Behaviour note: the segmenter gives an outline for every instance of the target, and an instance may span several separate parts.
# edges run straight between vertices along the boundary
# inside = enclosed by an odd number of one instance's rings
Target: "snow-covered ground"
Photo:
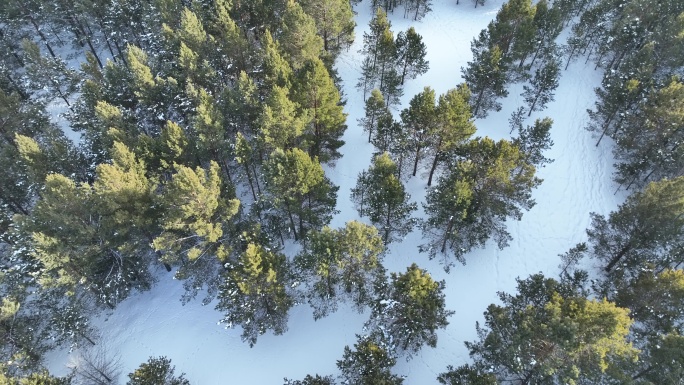
[[[616,186],[611,182],[612,164],[608,139],[597,149],[594,139],[583,128],[587,119],[586,109],[594,104],[593,88],[600,84],[601,74],[580,59],[563,72],[555,102],[527,120],[528,125],[537,117],[551,116],[555,122],[551,132],[555,146],[545,155],[556,160],[537,173],[545,182],[533,193],[537,205],[518,222],[509,223],[508,228],[514,239],[508,248],[499,251],[494,244],[468,254],[466,266],[457,265],[447,275],[437,261],[417,252],[422,236],[416,230],[401,243],[391,245],[385,264],[389,271],[403,271],[413,262],[426,269],[437,279],[446,281],[447,308],[455,311],[446,330],[440,331],[437,349],[425,348],[410,361],[399,360],[394,372],[406,376],[406,385],[432,384],[447,365],[457,366],[469,360],[463,342],[476,339],[475,327],[487,305],[497,301],[496,291],[515,291],[515,278],[539,272],[556,277],[560,261],[558,255],[583,240],[591,211],[607,214],[625,198],[623,193],[614,194]],[[121,357],[123,374],[130,372],[150,356],[165,355],[195,385],[235,384],[280,385],[283,378],[300,379],[308,374],[336,375],[336,360],[341,358],[344,346],[354,343],[369,313],[358,315],[344,306],[335,314],[315,322],[307,305],[301,305],[291,310],[288,332],[281,336],[263,335],[253,349],[241,341],[239,328],[226,330],[217,323],[222,314],[196,301],[181,306],[182,284],[161,272],[160,281],[151,291],[131,297],[113,312],[95,321],[102,332],[102,343]],[[503,0],[488,0],[486,5],[474,9],[471,1],[434,0],[433,10],[420,22],[402,18],[403,9],[389,15],[395,35],[413,25],[427,45],[430,72],[416,80],[408,80],[404,89],[403,106],[426,85],[440,94],[462,82],[460,69],[471,57],[470,42],[494,17]],[[345,84],[349,128],[344,137],[343,157],[327,174],[340,187],[338,198],[339,213],[330,226],[341,227],[346,221],[359,218],[348,197],[359,172],[368,167],[373,149],[356,121],[364,114],[362,95],[354,87],[360,73],[362,36],[372,15],[367,0],[357,7],[356,44],[338,60],[337,68]],[[502,110],[476,122],[479,136],[489,136],[496,139],[510,137],[507,119],[518,106],[523,105],[521,84],[511,88]],[[56,374],[65,373],[69,358],[65,352],[54,352],[49,358],[49,368]],[[422,202],[425,196],[426,178],[412,178],[407,186],[414,200]]]

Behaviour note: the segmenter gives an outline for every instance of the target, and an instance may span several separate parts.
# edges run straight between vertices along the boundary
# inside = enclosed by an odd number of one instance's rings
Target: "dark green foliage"
[[[285,379],[284,385],[334,385],[336,384],[332,377],[328,376],[322,377],[318,375],[312,376],[308,375],[302,380],[293,380]]]
[[[451,365],[447,367],[447,372],[440,374],[437,379],[440,384],[447,385],[498,385],[496,378],[493,374],[484,372],[484,371],[476,368],[476,367],[466,364],[455,368]]]
[[[401,77],[396,68],[397,58],[397,49],[390,23],[385,12],[378,8],[374,18],[370,22],[370,29],[369,33],[364,33],[364,44],[361,53],[365,54],[362,64],[362,74],[357,85],[363,92],[365,101],[368,92],[375,88],[379,90],[384,97],[386,106],[397,104],[402,93],[401,86]]]
[[[429,128],[428,134],[430,138],[428,151],[432,153],[434,158],[430,170],[427,185],[431,186],[434,174],[438,167],[450,158],[452,158],[454,154],[476,131],[469,105],[470,91],[465,84],[460,84],[457,88],[451,89],[443,95],[440,95],[437,107],[435,112],[436,116],[436,121],[434,126]]]
[[[439,255],[443,257],[445,269],[449,269],[452,263],[450,256],[461,262],[465,262],[464,255],[475,247],[483,247],[488,239],[493,238],[499,248],[505,247],[512,238],[505,228],[507,218],[521,219],[524,210],[528,210],[535,205],[530,191],[542,181],[535,177],[535,167],[527,161],[526,156],[516,145],[505,140],[495,142],[488,138],[477,138],[462,148],[463,157],[456,160],[447,173],[439,178],[436,186],[429,190],[424,206],[427,217],[421,225],[427,243],[420,246],[421,252],[427,252],[432,259]]]
[[[322,61],[318,58],[305,62],[302,68],[296,76],[293,95],[293,100],[298,103],[299,107],[308,112],[311,122],[304,135],[304,139],[308,148],[310,156],[319,158],[321,162],[325,163],[333,161],[341,156],[338,150],[344,143],[341,138],[346,128],[346,115],[340,102],[340,94]]]
[[[535,71],[535,75],[530,79],[530,85],[523,85],[524,92],[521,94],[529,107],[528,117],[534,111],[540,111],[544,109],[548,103],[554,101],[554,91],[558,86],[559,70],[560,62],[555,58],[551,58]]]
[[[423,158],[425,148],[429,145],[430,133],[431,129],[435,127],[437,119],[436,104],[436,98],[434,90],[429,87],[425,87],[422,92],[415,95],[409,103],[409,107],[405,109],[401,112],[401,117],[402,125],[407,133],[408,141],[408,145],[406,157],[413,161],[413,168],[412,175],[416,176],[419,164]]]
[[[227,327],[242,326],[242,339],[252,347],[259,336],[271,329],[277,336],[287,331],[288,310],[294,305],[294,300],[287,290],[290,285],[287,262],[285,255],[264,246],[249,242],[244,250],[235,261],[225,262],[226,271],[223,276],[223,281],[219,287],[217,310],[224,311],[225,315],[221,322],[227,324]]]
[[[331,229],[326,226],[322,230],[309,233],[302,252],[295,257],[295,264],[299,273],[306,284],[306,298],[314,310],[314,318],[318,319],[336,311],[340,302],[351,302],[360,312],[369,303],[374,294],[373,282],[376,276],[384,274],[381,263],[381,254],[384,250],[384,246],[376,228],[354,221],[346,223],[345,228],[339,230]]]
[[[41,284],[47,287],[62,287],[70,293],[90,293],[99,304],[111,307],[125,298],[132,289],[148,290],[153,280],[149,272],[150,256],[149,239],[146,234],[154,225],[154,216],[151,210],[152,193],[156,186],[145,174],[145,165],[134,156],[124,145],[117,143],[113,150],[113,164],[100,164],[97,169],[97,178],[93,186],[76,182],[59,174],[49,174],[41,198],[30,215],[19,222],[20,229],[31,237],[29,248],[33,257],[41,261],[45,267],[40,277]]]
[[[401,32],[397,35],[396,42],[398,70],[401,76],[401,84],[403,85],[406,77],[413,79],[425,73],[429,70],[429,63],[425,58],[427,53],[425,45],[422,40],[422,36],[420,36],[412,26],[405,32]]]
[[[592,226],[587,231],[591,248],[591,256],[605,264],[604,269],[611,281],[619,282],[624,279],[633,278],[644,268],[648,266],[657,270],[675,266],[683,261],[680,250],[682,242],[682,230],[684,226],[684,177],[649,184],[643,192],[637,192],[629,196],[624,204],[606,217],[592,212]]]
[[[550,137],[550,130],[554,121],[548,117],[543,119],[536,119],[533,125],[524,127],[518,125],[519,136],[513,141],[525,155],[527,162],[537,167],[543,167],[547,164],[554,161],[543,156],[543,151],[550,149],[554,145]]]
[[[681,305],[684,300],[684,271],[667,269],[658,273],[645,269],[633,280],[616,283],[617,289],[607,295],[619,306],[630,309],[630,316],[636,323],[633,328],[633,332],[641,336],[653,336],[671,333],[681,334],[684,330],[684,310]]]
[[[321,165],[304,152],[295,148],[287,151],[277,150],[272,153],[264,168],[266,197],[278,211],[283,222],[289,222],[291,233],[296,241],[304,236],[309,229],[319,229],[330,222],[335,210],[337,188],[325,176]]]
[[[8,377],[3,373],[1,371],[4,368],[0,367],[0,381],[4,385],[72,385],[72,376],[62,377],[53,377],[45,370],[35,373],[33,373],[25,377],[20,378],[12,377]]]
[[[202,287],[206,286],[208,290],[205,304],[215,297],[218,267],[227,258],[231,251],[230,243],[225,240],[230,236],[228,224],[238,211],[240,203],[238,199],[227,199],[223,196],[219,167],[215,162],[211,162],[208,171],[198,167],[194,170],[188,167],[176,165],[176,171],[158,199],[163,213],[160,219],[161,232],[152,242],[153,246],[160,254],[162,263],[180,266],[175,275],[177,279],[186,280],[185,285],[187,290],[186,301],[194,297]]]
[[[343,49],[347,48],[354,42],[354,29],[356,25],[353,18],[353,14],[350,2],[346,0],[307,0],[302,2],[302,7],[315,21],[318,31],[318,35],[322,37],[324,50],[331,55],[334,60]]]
[[[501,105],[496,99],[508,96],[508,92],[505,87],[506,83],[506,64],[503,60],[502,52],[500,48],[495,45],[491,49],[487,48],[479,50],[474,47],[472,49],[474,56],[473,62],[468,62],[468,67],[462,70],[465,81],[472,93],[471,105],[473,110],[473,115],[478,118],[483,118],[487,116],[489,110],[500,111]]]
[[[357,207],[360,216],[368,216],[371,222],[379,229],[382,234],[383,241],[387,244],[393,241],[399,241],[412,230],[415,222],[411,215],[417,208],[415,203],[409,203],[410,195],[406,193],[403,185],[398,176],[398,169],[387,152],[374,157],[371,167],[359,175],[356,186],[352,190],[351,198]]]
[[[501,383],[521,384],[594,383],[619,361],[636,360],[638,351],[626,340],[632,320],[628,317],[628,310],[617,307],[612,302],[587,299],[581,288],[566,282],[561,282],[537,274],[523,280],[518,279],[518,294],[498,293],[503,306],[491,304],[485,313],[485,327],[477,326],[479,340],[466,344],[477,367],[489,369]]]
[[[379,121],[383,115],[388,113],[382,94],[378,89],[372,89],[370,98],[367,99],[365,105],[365,116],[359,119],[359,123],[363,128],[363,130],[369,132],[368,141],[371,142],[375,130],[378,125]]]
[[[283,14],[277,16],[282,18],[282,22],[280,32],[276,35],[282,49],[283,54],[294,70],[301,68],[306,61],[318,58],[324,48],[324,41],[318,34],[316,23],[310,15],[306,14],[298,2],[288,1]]]
[[[175,367],[171,365],[171,360],[163,356],[159,357],[150,357],[147,362],[143,363],[133,372],[128,374],[129,380],[126,385],[190,385],[190,382],[184,378],[184,373],[179,376],[175,376]]]
[[[436,330],[445,328],[448,324],[447,318],[455,313],[445,309],[444,281],[435,282],[427,271],[421,269],[414,263],[403,273],[390,275],[390,281],[385,292],[380,294],[373,307],[369,324],[382,330],[390,336],[397,351],[411,356],[416,353],[425,345],[435,348],[437,344]]]
[[[344,383],[349,383],[359,385],[400,385],[404,382],[401,377],[391,374],[390,370],[396,363],[396,359],[392,356],[386,339],[378,333],[374,333],[366,336],[357,336],[357,342],[354,346],[354,350],[350,349],[349,346],[345,346],[343,358],[337,361],[337,366],[341,373],[340,376]]]

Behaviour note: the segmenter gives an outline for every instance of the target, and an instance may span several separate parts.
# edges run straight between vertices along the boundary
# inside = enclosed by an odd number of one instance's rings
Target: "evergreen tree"
[[[595,213],[591,213],[592,221],[591,229],[586,229],[591,247],[591,256],[606,264],[604,268],[611,281],[619,281],[637,275],[639,271],[647,266],[656,269],[662,269],[679,264],[682,260],[680,250],[682,240],[681,236],[684,223],[684,176],[676,179],[650,183],[642,192],[633,193],[616,211],[610,213],[608,218]]]
[[[294,94],[293,99],[298,103],[300,107],[308,112],[311,118],[311,124],[306,134],[306,141],[309,147],[310,156],[317,157],[324,163],[337,159],[342,155],[337,151],[344,143],[341,138],[346,128],[346,116],[340,101],[340,95],[322,61],[317,58],[305,62],[303,68],[298,73],[294,87]]]
[[[431,11],[431,0],[407,0],[404,2],[405,12],[404,17],[413,13],[413,20],[418,20],[422,19],[425,15]]]
[[[428,252],[431,258],[440,255],[444,256],[445,269],[448,270],[452,263],[447,259],[451,253],[460,263],[465,261],[463,255],[476,247],[482,247],[489,238],[494,238],[499,248],[506,247],[512,238],[505,228],[505,220],[510,217],[520,220],[524,210],[528,210],[535,205],[531,195],[531,190],[542,182],[534,176],[535,170],[534,166],[526,162],[525,156],[517,146],[505,140],[495,142],[488,138],[477,138],[463,148],[464,159],[457,161],[450,169],[448,173],[439,178],[437,186],[429,190],[424,208],[428,218],[421,224],[424,236],[429,242],[420,246],[421,252]]]
[[[502,56],[502,50],[497,46],[493,46],[491,49],[487,48],[480,50],[472,49],[474,56],[473,61],[468,63],[468,67],[462,70],[464,79],[472,93],[471,105],[473,110],[473,115],[477,118],[483,118],[487,116],[489,110],[499,111],[501,108],[501,103],[497,102],[497,98],[505,97],[509,94],[505,87],[507,79],[507,68]]]
[[[640,336],[653,336],[671,333],[681,334],[684,330],[684,309],[680,306],[684,298],[684,271],[680,270],[665,269],[661,272],[657,273],[644,269],[636,278],[630,281],[617,282],[617,290],[608,296],[619,306],[630,309],[630,316],[635,322],[633,332]]]
[[[293,380],[285,379],[284,385],[335,385],[335,382],[331,376],[322,377],[317,374],[314,376],[308,375],[302,380]]]
[[[650,96],[644,101],[640,113],[629,116],[629,121],[625,124],[624,133],[617,138],[617,145],[614,151],[615,156],[618,161],[615,180],[628,189],[633,185],[642,186],[652,181],[679,176],[684,165],[684,153],[679,144],[683,137],[681,128],[684,127],[684,83],[678,77],[673,77],[661,89],[652,92]]]
[[[225,264],[226,270],[223,277],[223,281],[219,287],[218,302],[216,309],[225,312],[224,318],[220,321],[230,327],[239,325],[243,327],[242,339],[252,347],[257,341],[258,336],[263,334],[268,330],[273,330],[274,334],[279,335],[287,331],[287,322],[289,309],[294,305],[294,300],[286,289],[289,285],[287,260],[285,255],[250,241],[236,261],[230,261]]]
[[[499,297],[503,305],[490,305],[485,313],[485,327],[477,326],[479,341],[465,343],[476,365],[488,368],[500,382],[515,384],[594,383],[617,361],[624,359],[635,360],[638,352],[627,340],[631,320],[626,309],[620,308],[611,302],[588,299],[581,289],[572,284],[547,278],[539,273],[524,280],[518,279],[518,293],[514,295],[499,292]]]
[[[323,41],[323,48],[334,60],[342,50],[349,47],[354,42],[354,29],[356,25],[353,18],[353,12],[350,2],[346,0],[326,0],[322,1],[310,0],[305,0],[301,5],[305,12],[313,18],[316,24],[319,36],[321,36]]]
[[[318,319],[336,311],[340,302],[351,302],[360,312],[368,304],[374,292],[373,279],[383,271],[381,264],[381,254],[384,249],[381,239],[376,228],[354,221],[349,221],[344,229],[336,230],[326,226],[320,231],[313,231],[309,233],[302,252],[295,257],[295,264],[303,279],[306,284],[307,300],[314,310],[314,319]]]
[[[550,130],[554,120],[547,118],[541,119],[536,119],[533,125],[523,128],[521,123],[519,126],[519,136],[512,141],[520,150],[524,154],[526,162],[537,167],[542,167],[546,164],[554,161],[543,156],[543,151],[550,149],[554,145],[550,137]]]
[[[365,132],[368,132],[368,141],[371,142],[373,133],[377,126],[381,115],[387,110],[382,93],[377,89],[372,89],[370,98],[367,99],[365,105],[365,116],[358,120]]]
[[[20,378],[12,377],[8,377],[2,373],[2,367],[0,367],[0,383],[8,385],[71,385],[72,381],[73,375],[65,377],[55,377],[51,375],[45,370],[35,373],[29,374],[28,376]]]
[[[278,37],[284,55],[294,70],[301,68],[306,61],[318,58],[324,49],[324,41],[318,34],[315,21],[312,17],[306,14],[299,3],[294,1],[288,1],[282,17],[281,31]]]
[[[437,378],[440,384],[447,385],[498,385],[498,383],[495,376],[471,365],[466,364],[455,368],[450,365],[447,368],[447,372],[440,374]]]
[[[267,93],[276,85],[286,89],[290,89],[290,84],[293,74],[292,68],[288,62],[283,56],[280,45],[273,38],[270,32],[266,31],[262,37],[261,52],[261,59],[263,66],[262,80],[259,85],[263,93]]]
[[[416,203],[409,203],[410,195],[406,193],[403,185],[398,176],[398,169],[387,152],[374,157],[372,164],[368,171],[361,173],[357,181],[356,187],[352,189],[351,199],[356,204],[360,216],[368,216],[372,224],[379,228],[382,233],[382,237],[385,244],[400,240],[413,229],[416,220],[411,217],[411,213],[417,209]]]
[[[278,149],[282,149],[287,150],[302,145],[304,132],[306,127],[311,119],[306,110],[302,113],[298,113],[298,105],[289,98],[287,89],[276,85],[269,94],[262,108],[258,122],[260,127],[259,134],[262,148],[260,149],[262,154]]]
[[[240,202],[236,198],[227,199],[223,196],[219,167],[215,162],[211,162],[209,169],[205,170],[199,167],[194,170],[188,167],[177,165],[176,172],[165,187],[159,200],[163,211],[160,221],[162,232],[153,241],[154,249],[161,253],[161,261],[166,264],[179,266],[175,276],[179,279],[185,280],[186,301],[196,296],[200,289],[206,286],[208,290],[205,302],[210,301],[215,294],[216,282],[220,264],[226,261],[231,251],[230,243],[224,240],[228,235],[228,222],[238,213]]]
[[[429,175],[427,185],[431,186],[434,174],[437,169],[439,163],[443,161],[458,148],[461,146],[475,133],[476,129],[473,123],[469,103],[470,95],[470,91],[465,84],[461,84],[455,89],[450,89],[445,95],[440,95],[437,107],[435,112],[437,119],[435,126],[429,128],[430,144],[429,150],[433,153],[434,158]]]
[[[303,238],[309,229],[319,229],[328,223],[335,211],[337,188],[325,176],[322,168],[315,157],[314,160],[301,150],[295,148],[287,151],[277,150],[273,152],[264,167],[265,188],[268,200],[272,202],[283,222],[289,222],[289,230],[296,241]]]
[[[385,102],[388,106],[396,103],[401,95],[400,78],[395,67],[397,56],[397,51],[391,26],[386,14],[382,9],[378,8],[374,17],[370,22],[370,29],[369,33],[364,33],[363,39],[364,43],[361,52],[364,56],[362,64],[362,75],[356,86],[363,90],[364,102],[368,92],[377,87],[385,98]]]
[[[150,210],[155,184],[146,177],[144,163],[136,159],[133,153],[119,142],[113,147],[113,163],[98,166],[94,186],[76,182],[59,174],[51,174],[47,176],[43,193],[30,216],[20,220],[20,230],[32,238],[28,245],[34,257],[46,266],[40,277],[41,285],[48,287],[62,287],[71,294],[89,293],[97,303],[111,307],[126,298],[132,289],[148,290],[153,280],[149,272],[150,254],[148,232],[153,231],[153,215]]]
[[[530,85],[523,85],[524,92],[521,94],[529,107],[528,117],[534,111],[539,111],[545,108],[548,102],[554,101],[554,91],[558,86],[559,70],[560,62],[555,58],[551,58],[542,67],[537,69],[534,76],[530,81]]]
[[[445,328],[448,324],[447,318],[454,313],[445,309],[444,291],[444,282],[435,282],[427,271],[421,269],[414,263],[402,274],[391,273],[390,282],[386,293],[382,293],[374,304],[370,324],[388,333],[391,337],[396,349],[411,356],[419,351],[424,344],[434,348],[437,343],[436,330]]]
[[[190,385],[190,382],[184,378],[184,373],[179,376],[175,376],[175,367],[171,365],[171,360],[163,356],[161,357],[150,357],[147,362],[143,363],[133,372],[128,374],[129,380],[126,385]]]
[[[401,112],[401,116],[402,124],[409,134],[411,157],[413,161],[413,171],[412,175],[415,176],[418,169],[418,165],[424,156],[423,151],[428,145],[428,140],[430,131],[435,125],[437,119],[436,108],[436,101],[435,92],[429,87],[425,87],[422,92],[415,95],[409,103],[409,107],[405,109]]]
[[[425,45],[422,40],[422,36],[420,36],[412,26],[405,32],[400,32],[397,36],[396,40],[397,60],[398,71],[401,75],[401,85],[403,85],[406,77],[413,79],[425,73],[429,70],[429,63],[425,58],[427,53]]]
[[[27,79],[26,83],[29,89],[34,91],[33,95],[34,99],[39,97],[44,101],[48,102],[58,97],[68,106],[70,106],[70,97],[76,90],[79,79],[76,72],[68,69],[66,65],[60,58],[52,57],[46,57],[41,55],[39,47],[34,43],[24,39],[23,46],[26,75]],[[47,95],[37,92],[47,88],[48,92]]]
[[[357,336],[357,342],[354,346],[354,350],[350,349],[349,346],[345,346],[343,358],[337,361],[337,366],[341,373],[341,378],[344,383],[350,383],[360,385],[400,385],[404,382],[401,377],[391,374],[390,370],[396,363],[396,359],[391,355],[389,347],[386,340],[380,335],[375,333],[367,336]]]

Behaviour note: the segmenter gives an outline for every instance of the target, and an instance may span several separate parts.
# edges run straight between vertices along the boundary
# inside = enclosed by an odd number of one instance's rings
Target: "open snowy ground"
[[[555,122],[551,133],[555,146],[545,155],[556,160],[537,173],[545,182],[533,193],[537,205],[518,222],[509,223],[508,228],[514,239],[508,248],[499,251],[493,243],[466,256],[467,266],[456,265],[447,275],[438,263],[417,252],[417,245],[422,244],[420,232],[416,230],[400,244],[392,244],[384,263],[389,271],[403,271],[413,262],[426,269],[437,279],[446,281],[447,308],[455,311],[446,330],[440,331],[437,349],[425,348],[410,361],[399,360],[394,372],[406,376],[406,385],[432,384],[448,364],[456,366],[469,360],[463,342],[476,339],[475,322],[483,320],[482,313],[489,304],[497,301],[496,291],[515,291],[515,278],[539,272],[556,277],[560,260],[557,256],[584,239],[590,211],[606,214],[624,199],[624,193],[614,194],[616,186],[611,182],[612,164],[608,139],[597,149],[595,141],[583,128],[587,119],[586,109],[594,104],[593,88],[600,84],[601,74],[581,59],[564,72],[555,99],[544,112],[534,114],[525,122],[529,124],[537,117],[551,116]],[[353,345],[369,313],[358,315],[346,307],[315,323],[307,304],[291,310],[288,332],[281,336],[263,335],[253,349],[240,341],[240,328],[232,330],[216,324],[222,314],[196,301],[181,306],[182,284],[160,271],[160,281],[151,291],[131,297],[112,313],[100,317],[95,323],[102,331],[102,344],[121,357],[123,374],[130,372],[150,356],[166,355],[194,385],[236,384],[281,385],[283,377],[300,379],[307,374],[336,374],[336,360],[340,359],[345,345]],[[470,42],[494,17],[503,0],[489,0],[486,5],[474,9],[471,1],[434,0],[433,9],[420,23],[402,18],[402,9],[389,15],[395,35],[413,25],[427,44],[430,71],[416,80],[407,80],[404,90],[403,106],[425,86],[431,86],[439,95],[461,82],[460,69],[471,57]],[[354,87],[360,73],[362,37],[372,13],[366,0],[357,7],[356,44],[338,60],[337,68],[345,84],[349,128],[344,137],[343,157],[327,174],[340,187],[338,201],[339,214],[333,220],[331,227],[342,227],[347,220],[359,219],[348,197],[359,172],[368,167],[373,149],[356,121],[364,114],[362,95]],[[502,110],[476,122],[479,137],[510,138],[507,120],[513,110],[523,104],[520,84],[512,87]],[[49,368],[56,374],[65,373],[70,359],[66,352],[54,352],[49,359]],[[424,202],[426,178],[411,178],[407,187],[415,201]]]

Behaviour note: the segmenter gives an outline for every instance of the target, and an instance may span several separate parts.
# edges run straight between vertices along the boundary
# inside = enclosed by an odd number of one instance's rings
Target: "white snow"
[[[467,255],[467,266],[454,266],[447,275],[437,261],[429,261],[426,255],[418,253],[417,246],[422,243],[420,231],[414,231],[400,244],[392,244],[384,262],[389,271],[403,271],[413,262],[426,269],[437,279],[446,281],[447,308],[455,311],[446,330],[440,331],[437,349],[424,348],[410,361],[400,360],[393,371],[406,377],[406,385],[437,383],[435,377],[450,365],[458,366],[469,360],[463,342],[476,339],[475,322],[483,320],[482,314],[488,305],[497,301],[496,291],[514,292],[516,278],[539,272],[556,277],[560,260],[557,256],[586,238],[584,230],[589,225],[589,212],[608,213],[624,199],[624,193],[614,194],[616,187],[611,181],[612,162],[608,140],[597,148],[591,135],[583,129],[587,119],[586,109],[593,105],[595,87],[600,84],[601,74],[580,58],[564,72],[553,103],[527,120],[528,125],[537,117],[551,116],[555,121],[552,131],[553,147],[545,156],[556,160],[538,173],[545,181],[534,193],[537,205],[518,222],[509,223],[508,228],[514,239],[508,248],[500,250],[492,243]],[[160,281],[151,291],[128,298],[113,313],[94,322],[103,332],[102,340],[122,357],[123,373],[129,373],[150,356],[165,355],[194,385],[235,384],[273,385],[282,383],[282,378],[301,379],[307,374],[337,375],[335,361],[341,358],[344,346],[355,343],[355,334],[361,334],[369,312],[360,315],[344,305],[337,312],[315,323],[308,305],[299,305],[291,310],[288,332],[281,336],[263,335],[252,349],[240,340],[241,328],[227,329],[216,323],[223,316],[213,309],[214,304],[202,306],[199,299],[181,306],[182,284],[165,272],[160,274]],[[397,10],[390,18],[395,35],[413,25],[426,42],[431,70],[427,74],[405,84],[403,106],[425,86],[431,86],[439,95],[461,82],[460,69],[471,57],[470,42],[494,17],[503,0],[491,0],[475,9],[471,1],[434,0],[433,9],[420,23],[402,18],[403,10]],[[364,113],[362,95],[354,88],[360,72],[362,35],[372,14],[367,1],[357,6],[356,44],[339,59],[337,67],[345,84],[349,128],[344,137],[343,157],[334,168],[326,170],[333,182],[340,186],[338,201],[339,213],[330,226],[341,227],[347,220],[359,219],[348,197],[358,174],[369,165],[373,148],[356,122]],[[511,88],[502,110],[476,122],[479,137],[510,138],[507,119],[518,106],[523,105],[521,84]],[[56,374],[66,373],[67,352],[53,352],[48,359],[49,368]],[[423,202],[427,178],[412,178],[407,185],[413,200]]]

